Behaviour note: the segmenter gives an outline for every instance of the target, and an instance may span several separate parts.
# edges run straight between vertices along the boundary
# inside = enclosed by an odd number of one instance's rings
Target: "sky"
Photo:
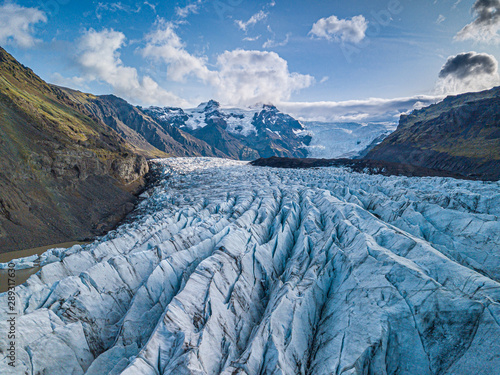
[[[282,110],[304,120],[333,121],[396,121],[400,113],[438,101],[446,95],[486,89],[499,85],[498,62],[500,58],[500,0],[308,0],[224,0],[138,1],[17,0],[0,2],[0,45],[48,82],[96,94],[115,94],[136,105],[193,107],[210,99],[218,100],[222,105],[242,107],[262,103],[275,104]]]

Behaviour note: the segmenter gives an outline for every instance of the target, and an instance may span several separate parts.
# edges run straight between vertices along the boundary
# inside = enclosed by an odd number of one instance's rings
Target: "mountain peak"
[[[220,103],[214,100],[209,100],[208,102],[204,102],[197,106],[199,107],[195,108],[200,111],[209,113],[219,109],[220,107]]]
[[[272,104],[263,104],[262,106],[262,110],[272,111],[277,112],[279,112],[278,108]]]
[[[205,112],[211,112],[219,109],[220,107],[220,103],[214,100],[210,100],[207,104],[205,108]]]

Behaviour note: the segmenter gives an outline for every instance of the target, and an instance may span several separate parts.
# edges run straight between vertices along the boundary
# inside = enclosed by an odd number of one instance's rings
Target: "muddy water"
[[[82,245],[86,243],[83,242],[67,242],[65,243],[55,244],[41,247],[6,253],[0,254],[0,263],[6,263],[12,260],[33,255],[39,255],[50,249],[57,248],[68,248],[74,245],[78,244]],[[29,269],[17,270],[15,272],[15,286],[20,285],[24,283],[29,277],[37,272],[41,268],[39,267],[27,268]],[[0,270],[0,293],[7,291],[8,287],[8,270]]]

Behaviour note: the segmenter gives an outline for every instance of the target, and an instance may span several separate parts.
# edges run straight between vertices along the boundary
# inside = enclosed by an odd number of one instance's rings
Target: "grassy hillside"
[[[70,100],[81,108],[88,112],[92,117],[112,128],[125,139],[135,152],[149,158],[160,158],[173,156],[172,154],[158,149],[146,140],[145,137],[136,131],[130,126],[134,120],[142,117],[137,108],[120,99],[119,100],[127,105],[125,110],[115,103],[110,102],[105,99],[109,96],[96,96],[67,88],[52,86],[55,90],[60,90],[67,95]]]
[[[46,83],[29,69],[20,64],[4,50],[0,49],[0,252],[16,250],[89,237],[110,227],[129,209],[134,197],[131,193],[137,189],[147,169],[145,159],[135,154],[134,149],[113,130],[99,121],[81,106],[70,99],[63,91]]]
[[[367,154],[366,159],[394,161],[430,168],[440,169],[463,174],[467,176],[489,179],[500,179],[500,87],[494,89],[477,93],[471,93],[449,97],[440,103],[413,112],[407,116],[402,116],[397,130]]]

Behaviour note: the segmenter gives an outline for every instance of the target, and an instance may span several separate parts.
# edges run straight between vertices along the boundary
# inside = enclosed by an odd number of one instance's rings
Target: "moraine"
[[[500,365],[500,183],[484,183],[441,178],[418,178],[371,176],[336,168],[293,170],[252,167],[243,162],[204,158],[180,158],[155,161],[161,180],[149,190],[131,218],[119,228],[91,244],[48,252],[37,260],[43,268],[17,289],[17,368],[8,367],[8,357],[0,359],[0,374],[150,374],[494,374]],[[6,332],[7,309],[0,309],[0,332]],[[8,344],[3,334],[0,343],[3,358]],[[0,294],[0,304],[7,307],[7,294]]]

